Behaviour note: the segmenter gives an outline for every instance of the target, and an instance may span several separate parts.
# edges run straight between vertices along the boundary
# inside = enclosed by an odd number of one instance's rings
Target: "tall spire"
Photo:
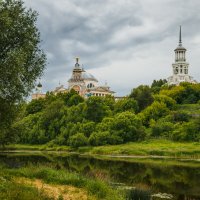
[[[76,59],[76,63],[79,63],[79,57],[74,58]]]
[[[75,67],[76,69],[80,69],[79,58],[80,57],[76,57],[75,60],[76,60]]]
[[[181,26],[180,26],[179,39],[179,46],[182,46],[182,39],[181,30]]]

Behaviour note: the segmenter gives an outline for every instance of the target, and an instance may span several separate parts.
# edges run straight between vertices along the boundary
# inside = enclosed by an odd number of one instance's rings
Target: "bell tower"
[[[85,89],[83,75],[82,77],[83,70],[81,66],[80,68],[79,59],[77,56],[75,59],[75,65],[74,65],[71,78],[68,81],[69,89],[74,89],[78,94],[83,95],[83,93]]]
[[[82,69],[80,66],[79,62],[79,58],[78,57],[74,58],[76,59],[76,62],[74,67],[73,72],[72,78],[76,81],[82,81],[82,79],[81,75],[83,70]]]
[[[173,71],[173,75],[168,78],[168,84],[171,85],[178,85],[182,82],[188,82],[195,83],[195,82],[192,77],[188,75],[189,62],[188,64],[186,61],[186,48],[183,47],[182,42],[182,32],[181,27],[180,25],[179,36],[179,42],[177,48],[173,51],[175,51],[175,61],[172,65]]]
[[[186,63],[186,51],[187,51],[182,45],[182,38],[181,27],[180,25],[179,38],[179,42],[178,47],[174,50],[175,52],[175,62],[176,63],[172,64],[173,68],[173,74],[175,75],[177,74],[184,75],[188,74],[188,69],[189,65],[190,64]]]

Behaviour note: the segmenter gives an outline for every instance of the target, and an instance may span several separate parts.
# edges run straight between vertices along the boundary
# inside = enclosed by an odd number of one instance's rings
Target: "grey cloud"
[[[145,65],[152,67],[152,71],[157,71],[157,66],[162,66],[163,74],[166,73],[166,66],[170,74],[172,60],[171,53],[176,46],[178,41],[178,26],[183,24],[183,40],[185,45],[186,43],[192,52],[192,44],[189,43],[193,38],[198,36],[200,32],[200,15],[198,10],[200,6],[200,1],[196,0],[191,1],[183,0],[133,0],[103,0],[99,1],[91,0],[59,0],[55,1],[51,0],[25,0],[25,5],[38,11],[39,15],[38,20],[38,26],[43,40],[42,45],[48,56],[48,63],[43,79],[45,90],[53,89],[60,79],[66,84],[73,66],[75,56],[79,56],[86,69],[91,70],[107,67],[114,70],[111,73],[108,81],[119,94],[124,94],[138,84],[150,82],[155,78],[162,75],[160,71],[152,75],[149,71],[145,71]],[[124,70],[124,79],[120,85],[115,84],[113,73],[123,73],[113,69],[121,62]],[[131,83],[127,82],[129,74],[126,69],[128,68],[132,69],[131,73],[141,77],[133,79]],[[195,65],[193,69],[197,69],[198,60],[194,60],[193,63]],[[160,57],[159,62],[155,54],[151,53],[157,51]],[[162,63],[162,60],[166,60],[166,54],[169,59],[169,63]],[[109,75],[105,73],[105,78]],[[196,44],[199,48],[200,44]]]

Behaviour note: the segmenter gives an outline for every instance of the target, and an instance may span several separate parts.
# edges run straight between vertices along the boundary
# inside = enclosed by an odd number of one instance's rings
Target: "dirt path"
[[[27,185],[27,184],[37,188],[48,196],[56,200],[60,199],[65,200],[95,200],[95,198],[89,197],[88,196],[87,192],[82,189],[73,187],[74,186],[60,185],[47,184],[42,181],[43,180],[37,179],[33,180],[25,178],[17,178],[15,181],[18,183]]]

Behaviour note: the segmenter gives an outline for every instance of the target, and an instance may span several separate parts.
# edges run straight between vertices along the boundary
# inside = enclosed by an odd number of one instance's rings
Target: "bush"
[[[190,115],[183,111],[174,111],[172,114],[173,121],[176,122],[188,122],[191,117]]]
[[[199,142],[200,140],[200,119],[196,119],[196,120],[188,122],[185,122],[178,127],[173,133],[173,140],[178,141],[194,141]]]
[[[76,94],[72,96],[71,96],[68,101],[67,104],[69,106],[78,105],[80,103],[84,102],[83,96],[82,98],[80,95]]]
[[[91,133],[95,131],[95,125],[97,125],[93,122],[85,122],[87,123],[82,123],[80,128],[80,132],[84,133],[85,136],[88,137],[92,134]]]
[[[109,132],[107,131],[103,131],[105,132],[94,132],[90,135],[89,139],[89,143],[94,146],[97,146],[109,144],[111,143],[111,136]]]
[[[190,104],[197,103],[200,98],[200,84],[185,83],[181,83],[179,86],[175,86],[161,91],[160,94],[166,95],[174,99],[179,104]]]
[[[167,108],[166,104],[161,102],[162,103],[155,101],[152,105],[148,107],[144,110],[138,115],[140,116],[142,120],[144,125],[148,126],[151,119],[157,120],[162,117],[167,115],[169,113],[169,109]]]
[[[152,125],[151,130],[152,134],[150,134],[154,137],[158,137],[163,136],[169,138],[170,136],[170,135],[174,129],[174,127],[173,123],[169,122],[158,122],[153,126]]]
[[[138,103],[139,109],[140,111],[147,107],[147,106],[152,105],[150,104],[154,101],[153,100],[152,92],[149,86],[145,85],[142,85],[138,86],[139,87],[133,89],[130,95],[130,97],[135,99]]]
[[[169,97],[165,95],[155,95],[153,96],[155,101],[166,104],[167,108],[172,109],[175,107],[176,103],[176,101],[170,97]]]
[[[106,103],[103,98],[94,96],[91,97],[86,100],[86,105],[84,110],[85,118],[88,120],[96,122],[101,122],[103,118],[112,114],[112,110],[111,112],[110,108]]]
[[[26,113],[27,115],[36,113],[42,111],[45,107],[45,100],[41,98],[40,99],[36,99],[31,101],[26,107]]]
[[[68,143],[69,145],[73,147],[77,147],[86,146],[88,143],[88,138],[86,137],[85,136],[83,133],[78,133],[74,135],[69,138]]]
[[[124,113],[120,113],[115,116],[113,122],[111,126],[111,134],[118,137],[122,139],[122,142],[126,142],[133,141],[143,140],[145,136],[145,133],[144,128],[140,119],[134,114],[130,112],[122,112]]]
[[[135,113],[137,113],[139,109],[137,101],[131,98],[125,98],[121,100],[118,100],[115,105],[115,111],[116,113],[128,111]]]

